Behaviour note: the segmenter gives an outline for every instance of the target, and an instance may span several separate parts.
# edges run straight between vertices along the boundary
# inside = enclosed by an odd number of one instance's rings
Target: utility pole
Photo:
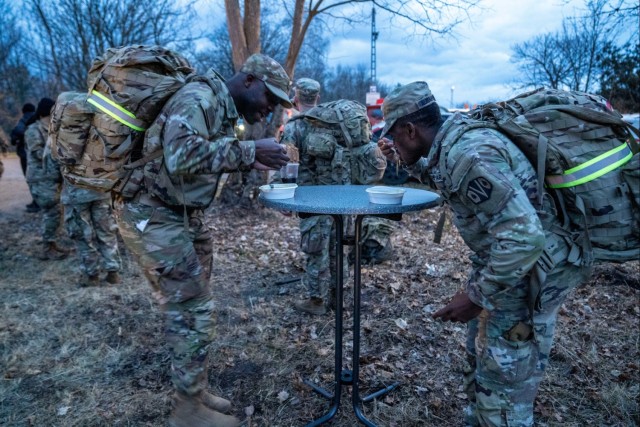
[[[371,71],[369,91],[366,94],[365,104],[369,106],[375,106],[380,98],[380,93],[377,92],[376,81],[377,80],[376,73],[376,41],[378,36],[378,32],[376,31],[375,18],[376,13],[375,8],[372,8],[371,40]]]
[[[376,29],[376,24],[375,19],[376,13],[375,6],[372,10],[371,38],[371,76],[370,85],[375,86],[377,78],[376,75],[376,42],[379,33]]]

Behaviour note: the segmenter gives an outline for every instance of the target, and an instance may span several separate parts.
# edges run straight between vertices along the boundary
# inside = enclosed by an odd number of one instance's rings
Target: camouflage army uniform
[[[331,215],[319,215],[300,219],[301,249],[307,256],[305,282],[310,298],[317,298],[327,301],[329,289],[334,289],[336,285],[335,269],[336,261],[334,224]],[[291,145],[297,148],[300,158],[297,185],[320,185],[331,183],[331,171],[318,167],[318,160],[308,152],[307,135],[314,129],[309,121],[303,119],[289,121],[284,129],[281,143]],[[379,248],[390,248],[390,236],[394,227],[388,220],[372,217],[365,217],[362,224],[363,257],[368,257],[369,260],[381,252]],[[386,164],[386,160],[374,143],[370,143],[363,175],[353,180],[362,183],[373,183],[381,179]],[[349,217],[344,222],[348,232],[353,227],[353,219]],[[372,253],[371,248],[377,252]]]
[[[467,346],[469,365],[465,372],[465,386],[470,403],[465,412],[467,425],[498,426],[533,426],[533,403],[549,357],[558,310],[571,290],[587,277],[584,269],[567,262],[571,243],[550,231],[560,229],[560,224],[547,196],[542,210],[537,212],[533,205],[538,193],[536,173],[530,163],[514,144],[498,132],[486,128],[468,129],[456,142],[454,134],[464,126],[473,126],[473,121],[458,114],[447,120],[438,133],[427,158],[406,169],[415,177],[439,190],[448,203],[454,215],[453,220],[463,239],[473,252],[471,259],[473,267],[467,283],[467,294],[474,303],[483,308],[479,317],[469,322]],[[529,304],[537,299],[539,304],[534,308]]]
[[[59,164],[53,159],[47,141],[48,131],[47,126],[42,120],[38,120],[28,126],[25,135],[25,143],[27,150],[27,172],[26,179],[34,199],[41,209],[43,214],[42,227],[43,243],[56,242],[56,235],[61,222],[60,190],[62,183],[62,177]]]
[[[61,201],[65,207],[64,212],[64,220],[67,233],[76,243],[77,252],[81,260],[81,271],[88,276],[97,276],[101,270],[109,272],[119,272],[121,267],[121,262],[118,250],[117,233],[117,226],[114,219],[111,207],[111,197],[109,193],[103,193],[74,186],[65,180],[61,196]]]
[[[132,199],[116,202],[116,218],[125,244],[136,256],[154,290],[154,296],[162,306],[166,320],[165,332],[172,354],[172,380],[177,390],[188,395],[195,395],[206,387],[207,354],[214,335],[214,305],[209,282],[212,264],[213,241],[203,211],[213,200],[221,173],[236,171],[243,167],[247,168],[255,161],[255,144],[251,141],[237,141],[234,130],[238,115],[233,99],[222,79],[210,70],[204,77],[189,83],[172,96],[146,133],[144,147],[145,155],[162,149],[163,156],[146,164],[140,192]]]

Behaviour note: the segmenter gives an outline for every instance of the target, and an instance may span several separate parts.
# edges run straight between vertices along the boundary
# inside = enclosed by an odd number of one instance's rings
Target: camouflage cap
[[[386,123],[381,134],[382,138],[393,126],[397,119],[408,115],[436,102],[435,98],[431,92],[427,83],[421,81],[417,81],[395,89],[384,99],[383,108],[383,113]]]
[[[318,81],[308,78],[301,78],[296,81],[295,86],[296,95],[301,102],[308,105],[312,105],[316,103],[317,96],[319,95],[320,89],[320,84]]]
[[[254,54],[247,59],[240,71],[247,74],[251,74],[264,82],[269,91],[279,99],[281,105],[287,108],[293,107],[288,96],[290,85],[290,80],[287,74],[281,65],[269,56],[262,54]]]

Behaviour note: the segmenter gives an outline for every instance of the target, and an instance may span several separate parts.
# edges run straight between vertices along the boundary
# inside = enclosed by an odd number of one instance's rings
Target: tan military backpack
[[[540,188],[544,185],[554,198],[566,230],[572,235],[575,243],[582,249],[580,254],[575,254],[584,265],[590,265],[596,260],[621,262],[640,259],[640,155],[633,134],[639,131],[629,126],[602,96],[587,93],[546,88],[540,88],[506,101],[483,105],[469,112],[471,117],[499,130],[518,146],[537,170]]]
[[[134,170],[148,161],[160,156],[160,151],[144,158],[140,156],[144,132],[157,116],[167,100],[187,83],[187,77],[194,73],[187,60],[179,54],[160,46],[147,46],[137,45],[109,49],[94,60],[88,74],[88,93],[66,92],[60,94],[54,108],[49,130],[53,143],[52,155],[63,165],[63,174],[72,184],[100,191],[116,191],[128,197],[137,191],[136,179],[129,183],[130,177]]]
[[[360,103],[351,100],[342,99],[319,104],[313,108],[292,118],[291,120],[305,120],[310,124],[305,143],[306,152],[310,155],[315,163],[315,178],[319,185],[370,184],[379,181],[383,175],[386,164],[386,160],[375,143],[371,142],[372,135],[371,128],[366,112],[366,107]]]

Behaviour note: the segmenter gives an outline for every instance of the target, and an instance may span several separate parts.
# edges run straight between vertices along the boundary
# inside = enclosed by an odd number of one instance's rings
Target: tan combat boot
[[[321,315],[326,314],[327,310],[324,303],[323,298],[312,297],[311,298],[303,300],[296,301],[294,304],[294,308],[299,311],[305,312],[314,315]]]
[[[85,275],[81,280],[79,284],[80,287],[88,287],[99,286],[100,284],[100,280],[99,275],[95,274],[97,275]]]
[[[221,397],[212,394],[205,391],[203,391],[200,396],[200,399],[205,406],[216,411],[224,413],[228,413],[231,411],[232,405],[230,401]]]
[[[59,260],[63,259],[67,257],[68,253],[60,251],[56,249],[55,243],[51,242],[47,242],[43,244],[43,249],[40,255],[39,254],[39,259],[44,260]]]
[[[239,427],[242,423],[240,420],[232,416],[223,414],[204,405],[202,399],[201,395],[189,396],[177,392],[174,396],[174,408],[169,419],[169,427]]]
[[[119,273],[116,271],[109,271],[107,274],[106,279],[105,279],[108,283],[113,284],[117,284],[121,283],[121,279]]]
[[[53,242],[51,243],[54,250],[55,250],[62,253],[68,254],[72,252],[72,249],[66,247],[58,244],[57,242]]]

